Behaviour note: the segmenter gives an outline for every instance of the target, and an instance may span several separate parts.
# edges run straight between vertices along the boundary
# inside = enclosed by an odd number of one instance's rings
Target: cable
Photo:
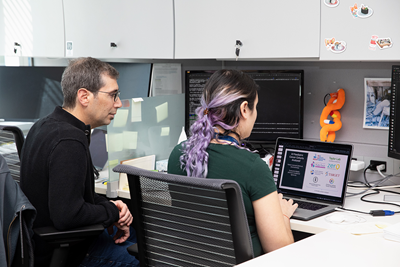
[[[327,104],[325,101],[326,97],[331,94],[329,93],[327,93],[324,97],[323,102],[324,100],[324,106],[328,105]]]
[[[386,189],[399,188],[400,186],[400,185],[383,186],[370,187],[364,186],[360,186],[348,185],[349,187],[357,189],[362,189],[367,190],[365,189],[371,190],[372,188],[379,189]]]
[[[395,203],[388,202],[376,201],[369,200],[363,199],[366,197],[371,195],[380,194],[380,191],[386,192],[399,194],[399,193],[391,191],[384,190],[380,189],[372,189],[376,192],[369,193],[361,197],[360,200],[361,200],[365,202],[377,204],[384,204],[391,205],[395,206],[400,207],[400,205]],[[395,213],[400,213],[400,211],[396,211]]]
[[[371,164],[365,168],[363,174],[364,179],[365,183],[368,187],[372,187],[371,186],[367,180],[366,175],[366,171],[372,167]]]
[[[341,207],[337,207],[339,208],[335,208],[335,210],[348,212],[352,212],[366,214],[374,216],[372,217],[381,216],[389,216],[393,215],[397,213],[400,213],[400,211],[382,210],[370,210],[370,212],[366,212],[357,210],[349,209]]]
[[[350,197],[363,194],[369,191],[369,190],[373,190],[378,187],[380,187],[378,186],[388,180],[391,176],[385,178],[377,181],[380,181],[375,185],[371,186],[370,184],[367,185],[367,189],[364,190],[364,191],[357,193],[351,193],[346,195],[346,197]]]
[[[344,208],[342,207],[337,207],[339,208],[335,208],[335,210],[346,211],[359,213],[366,214],[370,214],[369,212],[365,212],[351,209]]]
[[[360,197],[360,200],[366,202],[376,204],[383,204],[392,205],[400,208],[400,204],[392,203],[391,202],[375,201],[364,199],[367,197],[373,195],[380,194],[381,191],[396,194],[400,194],[399,192],[384,190],[387,188],[396,188],[400,186],[400,185],[386,186],[379,186],[383,183],[387,181],[391,178],[395,176],[399,175],[399,173],[394,175],[386,175],[388,176],[383,175],[381,171],[384,167],[383,164],[376,166],[375,165],[376,169],[383,178],[372,182],[368,182],[366,175],[366,171],[372,167],[371,163],[364,171],[364,179],[365,183],[358,181],[353,182],[352,184],[359,183],[366,187],[360,186],[356,186],[348,183],[348,186],[359,189],[365,189],[358,193],[352,193],[345,195],[348,197],[364,194],[364,195]],[[369,214],[373,216],[390,216],[395,214],[400,213],[400,211],[382,210],[371,210],[369,213],[360,211],[342,208],[337,208],[346,211],[356,212],[360,213]],[[373,193],[363,194],[371,190],[373,190]]]
[[[386,167],[382,164],[380,166],[379,164],[376,168],[379,174],[384,178],[386,178],[386,176],[380,171],[382,170]]]

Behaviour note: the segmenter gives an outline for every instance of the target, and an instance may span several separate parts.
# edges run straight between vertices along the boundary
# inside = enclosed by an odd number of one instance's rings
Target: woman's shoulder
[[[174,157],[178,156],[179,158],[182,153],[183,146],[183,142],[175,146],[172,150],[170,154],[170,158],[172,156],[176,156]]]
[[[182,143],[177,145],[176,145],[170,154],[168,161],[168,173],[177,174],[178,174],[182,175],[183,171],[181,168],[180,159],[181,154],[182,156]]]
[[[214,151],[219,151],[223,152],[228,153],[231,155],[235,155],[252,160],[260,159],[260,157],[258,153],[250,151],[244,148],[239,148],[235,146],[231,145],[211,144],[210,143],[209,149],[216,150]]]

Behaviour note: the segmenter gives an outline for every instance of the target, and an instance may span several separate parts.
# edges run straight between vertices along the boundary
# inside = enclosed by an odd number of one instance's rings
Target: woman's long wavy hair
[[[221,135],[227,135],[234,132],[240,140],[239,134],[235,132],[241,117],[240,106],[243,101],[247,101],[250,110],[254,110],[254,105],[257,94],[258,86],[251,77],[239,70],[219,70],[211,76],[205,85],[200,104],[202,105],[196,109],[197,119],[195,123],[190,127],[191,136],[183,145],[182,154],[180,158],[181,168],[186,170],[188,176],[195,177],[207,177],[208,169],[208,154],[206,150],[210,142],[214,137],[215,129],[217,125],[225,130]]]

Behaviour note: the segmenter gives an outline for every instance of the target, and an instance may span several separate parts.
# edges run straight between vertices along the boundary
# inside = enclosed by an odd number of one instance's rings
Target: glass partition
[[[112,168],[121,163],[121,161],[145,156],[155,155],[155,161],[168,159],[170,153],[177,143],[184,124],[185,102],[184,94],[178,94],[176,95],[167,95],[143,98],[135,98],[126,100],[122,100],[123,106],[118,111],[113,121],[107,128],[108,167],[109,171],[109,182],[113,182],[119,180],[119,174],[112,171]]]

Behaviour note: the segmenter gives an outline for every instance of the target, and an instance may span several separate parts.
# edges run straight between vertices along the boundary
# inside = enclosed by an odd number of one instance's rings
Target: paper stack
[[[396,224],[389,226],[388,227],[384,229],[384,238],[390,240],[400,242],[400,223],[396,223]]]

